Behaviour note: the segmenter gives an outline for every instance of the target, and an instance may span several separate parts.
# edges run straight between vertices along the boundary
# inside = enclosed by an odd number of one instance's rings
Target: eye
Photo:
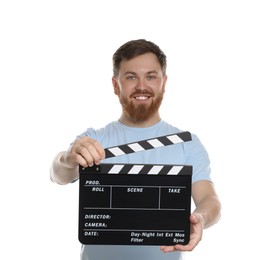
[[[157,77],[154,75],[148,75],[147,78],[149,80],[155,79]]]
[[[135,80],[136,78],[136,76],[134,75],[129,75],[125,78],[128,80]]]

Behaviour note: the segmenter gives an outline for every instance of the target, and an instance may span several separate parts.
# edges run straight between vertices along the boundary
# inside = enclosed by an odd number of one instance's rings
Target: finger
[[[105,159],[105,151],[104,149],[98,141],[94,140],[91,145],[87,148],[91,150],[89,150],[93,158],[93,160],[96,165],[100,164],[101,160]]]
[[[196,213],[192,213],[190,217],[190,221],[192,224],[196,224],[198,221],[198,219]]]
[[[103,147],[102,146],[98,141],[94,140],[92,143],[98,153],[100,157],[100,161],[101,160],[105,159],[105,151]]]
[[[76,154],[76,157],[75,161],[80,165],[84,167],[87,167],[92,165],[88,165],[90,164],[85,160],[85,158],[79,154]]]
[[[174,246],[160,246],[160,250],[165,253],[171,252],[175,251],[175,250]]]
[[[88,162],[92,164],[95,163],[96,165],[100,164],[101,160],[104,159],[104,156],[102,155],[101,154],[94,145],[93,143],[92,143],[87,146],[87,152],[85,151],[83,151],[87,153],[86,154],[87,157],[84,158],[88,161],[86,162]]]
[[[103,148],[99,142],[93,139],[86,136],[84,136],[76,141],[73,145],[71,149],[71,153],[75,156],[72,157],[76,158],[76,162],[85,167],[90,166],[91,166],[95,163],[96,165],[100,164],[101,160],[105,158],[105,152]]]
[[[186,245],[182,245],[178,244],[174,246],[175,250],[182,251],[192,251],[196,246],[196,244],[192,241],[191,241]]]
[[[86,137],[82,137],[84,138],[79,139],[74,145],[71,151],[77,155],[76,159],[78,163],[85,167],[90,166],[91,166],[95,163],[98,163],[101,159],[101,157],[93,144],[93,139]]]
[[[93,155],[91,154],[94,152],[92,152],[90,147],[80,147],[78,151],[76,152],[77,154],[77,160],[81,160],[79,161],[81,162],[85,161],[84,165],[83,165],[80,163],[82,166],[88,167],[86,166],[92,166],[94,163]]]
[[[193,212],[190,216],[190,221],[192,224],[196,224],[199,223],[203,225],[204,225],[204,219],[202,215],[203,214],[201,214],[197,212]]]
[[[177,251],[192,251],[196,246],[197,245],[193,242],[191,243],[190,243],[186,245],[182,245],[178,244],[173,246],[161,246],[160,249],[162,251],[165,253]]]

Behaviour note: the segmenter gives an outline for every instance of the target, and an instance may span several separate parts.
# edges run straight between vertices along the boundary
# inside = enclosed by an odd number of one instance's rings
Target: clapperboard
[[[79,198],[79,241],[83,244],[133,245],[164,245],[185,244],[189,243],[190,231],[191,190],[192,166],[186,165],[120,164],[114,164],[105,163],[86,168],[80,167],[79,170],[80,179]],[[181,132],[179,133],[122,145],[105,149],[106,154],[106,158],[137,152],[164,146],[172,145],[192,140],[190,132]]]

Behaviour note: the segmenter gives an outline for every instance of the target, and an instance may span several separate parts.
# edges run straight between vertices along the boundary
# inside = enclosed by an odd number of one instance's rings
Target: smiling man
[[[192,195],[196,208],[190,217],[191,227],[190,242],[186,245],[158,246],[82,245],[81,260],[142,260],[146,259],[165,260],[181,260],[183,251],[192,251],[202,239],[203,229],[211,226],[219,221],[221,205],[211,179],[210,162],[208,153],[196,135],[192,133],[192,140],[161,148],[153,149],[111,158],[105,158],[105,148],[176,133],[183,131],[162,120],[159,114],[159,108],[163,99],[167,80],[166,69],[166,56],[160,48],[152,42],[142,39],[127,42],[118,49],[113,56],[113,74],[112,81],[114,92],[118,97],[123,110],[119,119],[110,123],[103,128],[99,129],[89,128],[76,138],[68,150],[58,153],[53,161],[51,169],[51,180],[60,184],[72,183],[79,178],[79,165],[86,167],[105,162],[109,163],[158,164],[185,164],[193,166],[192,185]]]
[[[118,95],[123,111],[120,121],[127,125],[141,127],[152,125],[160,121],[160,119],[158,111],[162,101],[165,90],[165,86],[167,79],[167,77],[161,69],[161,66],[157,59],[156,55],[152,53],[146,53],[129,60],[123,60],[119,66],[119,69],[114,69],[114,75],[112,79],[115,94]]]

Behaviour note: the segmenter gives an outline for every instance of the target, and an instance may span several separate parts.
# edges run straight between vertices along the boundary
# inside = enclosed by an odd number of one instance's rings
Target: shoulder
[[[87,128],[86,130],[76,137],[79,138],[83,136],[87,136],[91,138],[95,139],[99,141],[102,141],[100,140],[104,138],[102,137],[113,131],[117,131],[117,125],[115,121],[114,121],[101,128],[98,128],[96,129],[92,127]]]

